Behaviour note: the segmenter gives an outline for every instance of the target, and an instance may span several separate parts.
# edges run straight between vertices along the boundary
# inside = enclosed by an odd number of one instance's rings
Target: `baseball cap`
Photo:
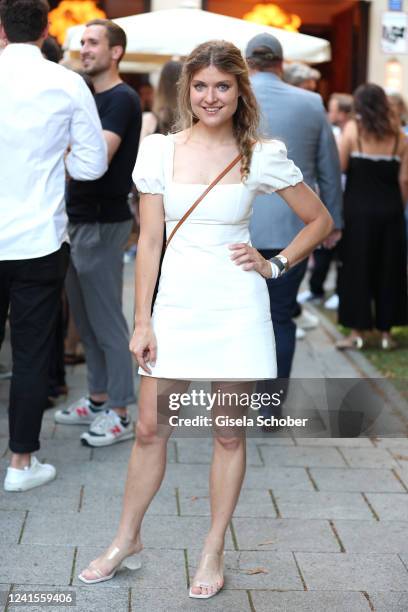
[[[261,33],[250,39],[247,45],[245,54],[246,58],[250,58],[254,56],[254,52],[258,49],[263,47],[267,49],[273,55],[273,59],[282,60],[283,58],[283,51],[282,46],[278,39],[274,36],[268,33]]]

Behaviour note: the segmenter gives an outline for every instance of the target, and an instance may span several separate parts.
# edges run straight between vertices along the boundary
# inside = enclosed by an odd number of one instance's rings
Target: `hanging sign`
[[[408,40],[407,36],[408,32],[408,14],[401,12],[385,12],[382,16],[382,22],[381,45],[384,53],[397,54],[403,54],[408,53]]]
[[[388,9],[391,11],[402,11],[403,9],[402,4],[402,0],[388,0]]]

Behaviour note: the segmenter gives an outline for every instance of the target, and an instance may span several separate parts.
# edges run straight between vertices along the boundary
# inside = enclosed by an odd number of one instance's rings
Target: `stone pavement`
[[[170,612],[199,610],[265,612],[358,612],[362,611],[393,612],[408,610],[408,438],[296,438],[288,431],[248,438],[248,467],[242,493],[226,539],[226,583],[223,592],[207,602],[187,598],[188,579],[192,577],[209,520],[209,501],[206,487],[211,441],[205,438],[173,438],[169,444],[167,473],[163,487],[150,507],[143,526],[144,566],[138,571],[121,570],[114,580],[88,587],[77,581],[78,571],[110,542],[117,522],[131,441],[100,449],[85,448],[78,443],[82,428],[54,425],[52,411],[46,411],[39,459],[55,464],[59,477],[47,486],[24,493],[0,493],[0,590],[5,592],[70,590],[76,593],[76,607],[10,607],[6,610],[74,610],[82,612]],[[336,352],[333,346],[334,329],[325,323],[298,343],[294,374],[300,378],[379,376],[360,355],[352,356]],[[385,416],[407,422],[408,409],[386,384],[384,388],[373,388],[373,398],[380,395]],[[7,463],[7,425],[6,412],[8,384],[0,382],[0,449],[2,476]],[[85,393],[85,366],[68,368],[69,402]],[[131,281],[126,285],[125,302],[129,317],[132,309]],[[8,356],[2,350],[1,361]]]

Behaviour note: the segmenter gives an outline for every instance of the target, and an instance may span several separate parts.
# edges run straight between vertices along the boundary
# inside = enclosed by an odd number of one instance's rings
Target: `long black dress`
[[[375,328],[381,331],[389,331],[392,326],[405,325],[408,320],[407,289],[407,262],[404,208],[398,180],[401,159],[397,156],[398,141],[397,135],[392,155],[377,155],[364,153],[359,139],[357,152],[352,153],[349,163],[344,201],[344,230],[340,248],[339,291],[339,322],[349,328],[365,330]]]

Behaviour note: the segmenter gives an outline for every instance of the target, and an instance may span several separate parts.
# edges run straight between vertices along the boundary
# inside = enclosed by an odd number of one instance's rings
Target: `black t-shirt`
[[[70,222],[75,223],[90,223],[94,222],[109,223],[124,221],[131,219],[131,214],[127,200],[132,184],[132,176],[138,149],[141,125],[141,108],[139,98],[136,92],[124,82],[110,89],[95,95],[95,99],[103,129],[113,132],[121,137],[121,143],[111,162],[107,171],[100,179],[93,181],[80,181],[71,179],[68,184],[67,193],[67,211]]]

